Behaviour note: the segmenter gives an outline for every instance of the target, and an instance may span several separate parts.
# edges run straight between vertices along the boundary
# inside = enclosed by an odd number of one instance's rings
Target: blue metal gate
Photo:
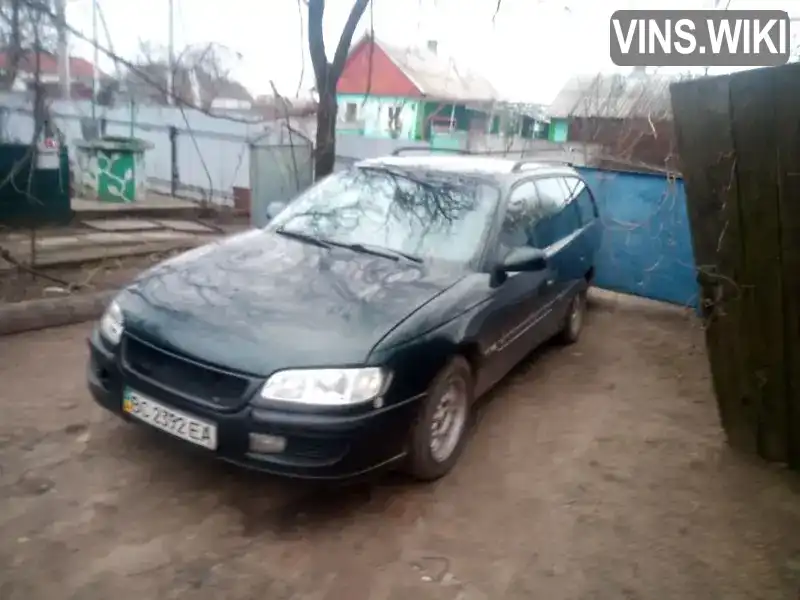
[[[698,290],[683,179],[668,178],[662,175],[635,173],[588,168],[578,168],[595,195],[604,229],[603,243],[596,264],[596,285],[601,288],[697,308]]]

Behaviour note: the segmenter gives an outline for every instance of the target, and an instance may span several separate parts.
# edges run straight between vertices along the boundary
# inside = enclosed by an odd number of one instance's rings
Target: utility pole
[[[174,104],[174,78],[175,74],[174,53],[174,0],[168,0],[168,8],[169,12],[168,23],[168,63],[167,86],[167,102],[170,106]]]
[[[91,106],[92,110],[92,120],[96,121],[96,100],[98,92],[99,82],[98,80],[99,76],[98,66],[99,58],[98,33],[98,0],[92,0],[92,39],[94,47],[93,67],[92,88],[92,102]]]
[[[116,54],[114,50],[113,40],[110,35],[110,32],[105,19],[102,8],[98,3],[97,9],[99,20],[105,34],[107,46],[110,51],[110,55],[114,58],[114,63],[115,73],[118,80],[121,80],[121,75],[119,63],[116,59]]]
[[[56,7],[58,22],[58,66],[59,80],[62,94],[62,98],[67,99],[71,98],[71,89],[70,70],[69,53],[66,22],[66,0],[57,0]]]

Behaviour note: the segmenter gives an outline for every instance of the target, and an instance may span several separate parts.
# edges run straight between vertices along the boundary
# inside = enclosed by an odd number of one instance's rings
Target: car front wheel
[[[579,338],[584,324],[586,312],[587,296],[585,292],[580,292],[573,297],[560,336],[560,342],[567,344],[571,344],[577,342]]]
[[[416,479],[430,481],[440,478],[450,471],[457,461],[465,442],[473,396],[473,380],[470,366],[463,357],[456,357],[439,373],[429,388],[427,397],[410,435],[406,471]]]

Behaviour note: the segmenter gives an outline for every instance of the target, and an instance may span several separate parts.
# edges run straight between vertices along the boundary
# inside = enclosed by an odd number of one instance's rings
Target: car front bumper
[[[247,405],[237,411],[219,411],[197,403],[140,377],[122,367],[118,354],[107,348],[95,330],[89,341],[90,355],[87,373],[88,386],[96,403],[126,420],[139,422],[122,411],[123,390],[128,387],[161,403],[215,424],[217,428],[217,449],[212,451],[197,447],[199,451],[240,466],[284,477],[317,480],[338,480],[358,477],[400,461],[405,455],[405,443],[424,396],[419,396],[363,414],[342,415],[260,409]],[[282,452],[268,453],[251,452],[250,433],[277,436],[285,439],[285,448]],[[187,446],[196,447],[186,441]]]

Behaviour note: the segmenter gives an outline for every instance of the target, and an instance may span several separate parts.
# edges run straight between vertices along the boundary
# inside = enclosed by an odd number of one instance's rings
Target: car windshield
[[[366,167],[335,173],[302,193],[270,222],[269,229],[313,237],[335,243],[380,248],[413,257],[467,263],[474,257],[493,215],[499,196],[498,188],[478,179],[455,176],[419,176],[408,172],[378,167]]]

